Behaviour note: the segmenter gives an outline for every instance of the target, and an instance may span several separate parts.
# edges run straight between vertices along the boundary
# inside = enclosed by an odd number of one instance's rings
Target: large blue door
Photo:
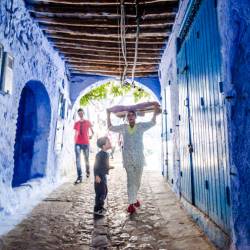
[[[229,233],[229,215],[230,211],[229,188],[228,155],[226,132],[226,122],[223,101],[223,88],[221,74],[220,40],[217,23],[217,19],[215,1],[204,0],[202,1],[196,1],[196,13],[192,12],[193,18],[186,29],[185,33],[181,34],[179,48],[177,57],[178,73],[179,95],[180,127],[180,148],[181,170],[181,193],[184,198],[191,202],[206,214],[219,226],[227,233]]]

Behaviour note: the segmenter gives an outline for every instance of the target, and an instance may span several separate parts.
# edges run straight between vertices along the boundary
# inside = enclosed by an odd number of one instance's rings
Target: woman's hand
[[[101,178],[98,176],[95,177],[95,182],[99,184],[101,182]]]

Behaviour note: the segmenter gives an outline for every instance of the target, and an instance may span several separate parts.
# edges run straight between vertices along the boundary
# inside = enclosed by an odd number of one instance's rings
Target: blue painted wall
[[[27,211],[28,204],[41,197],[45,190],[49,190],[56,185],[58,178],[67,166],[65,164],[73,165],[70,156],[64,164],[61,154],[56,154],[54,149],[55,133],[58,116],[59,88],[69,102],[69,87],[65,71],[65,67],[64,63],[59,56],[53,49],[27,11],[22,0],[0,0],[0,43],[4,46],[4,50],[9,53],[14,57],[13,73],[13,92],[11,95],[0,92],[0,222],[2,227],[5,216],[16,214],[18,208],[20,212]],[[33,135],[29,145],[25,143],[28,148],[22,148],[28,155],[25,162],[21,163],[20,155],[17,151],[20,144],[21,125],[28,125],[22,129],[32,131]],[[21,116],[23,112],[24,107],[19,105],[26,93],[30,98],[26,104],[26,111],[30,111],[31,118],[28,122],[23,119],[30,119],[30,117]],[[29,185],[22,185],[21,187],[13,189],[12,186],[20,186],[20,184],[29,180]],[[64,125],[65,129],[71,126],[68,121],[64,121]],[[37,182],[30,178],[45,176]],[[27,172],[20,173],[20,169],[25,168],[27,163]],[[35,125],[29,128],[31,120]],[[70,152],[63,152],[65,157]],[[65,84],[64,89],[62,86],[63,79]],[[15,153],[15,142],[16,144],[16,156]]]
[[[110,77],[105,76],[87,75],[81,75],[77,76],[76,74],[71,80],[70,97],[73,104],[79,96],[79,94],[89,87],[100,81],[113,79]],[[161,89],[160,83],[158,77],[141,77],[139,78],[135,78],[134,80],[139,83],[145,86],[151,90],[160,101]]]
[[[249,212],[250,200],[249,192],[250,184],[250,121],[249,114],[250,98],[250,63],[249,59],[250,49],[250,21],[249,17],[250,3],[248,0],[237,1],[231,0],[227,1],[217,0],[217,10],[219,29],[221,41],[221,50],[222,62],[221,67],[224,92],[224,103],[226,111],[226,120],[227,126],[225,136],[225,142],[228,148],[229,154],[229,164],[230,168],[227,173],[230,177],[231,215],[230,213],[231,231],[230,237],[231,243],[231,249],[245,250],[250,249],[250,216]],[[177,83],[176,50],[176,42],[182,22],[186,12],[189,1],[183,0],[180,5],[180,10],[168,45],[163,55],[160,67],[161,75],[160,79],[162,92],[162,97],[165,89],[170,89],[171,108],[171,123],[167,127],[173,127],[172,140],[173,149],[172,153],[174,173],[174,182],[172,186],[173,190],[179,195],[180,189],[180,181],[179,130],[179,121],[178,117],[179,113],[179,87]],[[215,243],[222,248],[230,249],[224,245],[227,241],[227,237],[224,233],[197,210],[188,205],[183,201],[185,206],[199,225],[211,239]],[[168,84],[170,79],[171,85]]]
[[[227,109],[228,133],[230,156],[231,197],[232,209],[232,234],[235,245],[237,249],[250,249],[250,195],[249,193],[250,183],[250,114],[249,110],[250,104],[250,31],[250,2],[247,0],[235,1],[231,0],[226,2],[221,1],[219,7],[219,19],[221,34],[223,62],[223,76],[225,84],[225,94],[226,98],[225,102]]]

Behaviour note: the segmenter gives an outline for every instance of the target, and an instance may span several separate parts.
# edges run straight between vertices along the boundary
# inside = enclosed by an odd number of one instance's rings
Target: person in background
[[[131,214],[136,211],[136,207],[140,207],[140,202],[137,198],[137,194],[140,187],[141,180],[143,169],[144,163],[145,163],[143,151],[143,136],[144,132],[152,127],[156,124],[156,116],[159,111],[159,106],[154,104],[154,111],[152,119],[148,122],[144,122],[136,123],[136,112],[133,110],[128,111],[127,115],[127,119],[129,124],[122,124],[117,126],[113,126],[111,122],[110,115],[111,112],[107,108],[107,121],[108,127],[110,131],[120,133],[123,139],[123,147],[122,151],[123,161],[123,165],[126,171],[127,175],[127,185],[128,201],[129,205],[127,211]]]
[[[81,151],[83,151],[85,163],[86,173],[86,177],[88,178],[90,174],[89,157],[89,139],[91,139],[94,134],[94,132],[92,128],[92,125],[89,120],[84,119],[84,113],[83,109],[79,108],[78,111],[79,121],[75,122],[74,126],[75,134],[75,152],[76,158],[77,174],[77,178],[75,182],[75,184],[82,182],[82,170],[80,158]],[[89,131],[91,131],[91,135],[89,135]]]

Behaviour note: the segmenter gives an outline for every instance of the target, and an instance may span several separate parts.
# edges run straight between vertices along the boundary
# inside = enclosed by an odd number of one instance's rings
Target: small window
[[[67,119],[68,115],[68,104],[66,98],[64,98],[64,95],[60,92],[59,102],[58,111],[58,117],[61,119]]]
[[[4,93],[12,94],[13,82],[13,73],[14,59],[9,53],[1,51],[1,72],[1,91],[6,92]]]
[[[3,63],[3,47],[1,43],[0,45],[0,90],[2,91],[3,90],[2,77],[3,65],[2,67]]]

